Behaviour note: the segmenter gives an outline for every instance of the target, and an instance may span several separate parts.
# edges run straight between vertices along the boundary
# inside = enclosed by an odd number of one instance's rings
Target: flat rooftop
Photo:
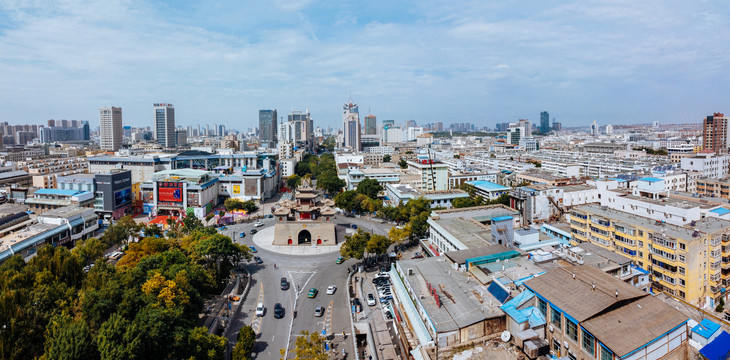
[[[511,249],[505,246],[497,244],[493,244],[482,247],[466,249],[467,250],[460,250],[443,253],[448,258],[453,262],[457,264],[464,264],[467,259],[471,259],[506,252],[511,251]]]
[[[25,240],[53,229],[60,225],[51,224],[35,223],[35,224],[25,227],[18,231],[15,231],[7,235],[0,238],[0,252],[6,251],[9,247],[14,245]]]
[[[452,269],[451,263],[442,258],[433,257],[421,259],[399,261],[400,268],[404,270],[404,278],[410,284],[413,293],[423,307],[436,331],[440,333],[457,330],[487,319],[503,316],[503,312],[499,308],[500,302],[489,293],[478,281]],[[426,281],[430,284],[438,295],[442,306],[438,306],[434,297],[429,290]],[[412,269],[414,275],[408,275],[408,269]]]
[[[8,203],[0,205],[0,218],[1,218],[18,213],[25,213],[27,210],[27,206],[19,204],[13,204]]]
[[[519,211],[507,206],[499,204],[501,205],[487,205],[483,206],[443,210],[436,210],[431,213],[431,216],[435,218],[443,219],[459,217],[464,218],[471,218],[479,222],[484,222],[489,221],[492,217],[507,216],[519,216]]]
[[[90,210],[93,210],[93,208],[86,207],[72,206],[68,206],[46,211],[38,217],[59,218],[70,218],[79,215],[81,215]]]
[[[492,244],[492,238],[491,231],[489,228],[468,219],[462,218],[449,218],[445,219],[429,219],[441,227],[447,232],[457,239],[462,243],[469,248],[479,248]]]

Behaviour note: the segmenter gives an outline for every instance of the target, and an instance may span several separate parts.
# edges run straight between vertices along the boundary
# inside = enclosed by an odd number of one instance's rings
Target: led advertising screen
[[[182,188],[158,188],[158,201],[179,202],[183,202],[182,193]]]
[[[131,193],[131,189],[124,189],[126,190],[122,190],[115,193],[115,206],[120,207],[118,206],[124,205],[127,203],[131,202],[132,195]]]

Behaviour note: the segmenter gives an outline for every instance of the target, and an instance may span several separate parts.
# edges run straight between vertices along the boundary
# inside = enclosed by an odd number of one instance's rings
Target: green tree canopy
[[[326,360],[329,358],[324,349],[324,338],[316,332],[309,333],[308,331],[302,331],[295,341],[295,347],[293,351],[294,360]]]
[[[247,325],[241,328],[237,336],[237,341],[232,353],[233,360],[249,360],[251,359],[250,355],[253,349],[255,343],[255,339],[256,335],[252,327]]]
[[[390,162],[391,160],[391,155],[387,154],[383,156],[383,160],[381,161],[386,162]]]
[[[340,254],[346,259],[352,258],[361,259],[364,257],[364,254],[370,239],[370,233],[360,229],[354,234],[345,236],[345,241],[340,249]]]
[[[407,160],[405,158],[401,158],[398,163],[399,167],[402,169],[406,169],[408,167]]]
[[[298,174],[293,174],[287,178],[286,183],[287,188],[291,189],[292,190],[296,189],[297,187],[301,185],[301,178]]]
[[[372,199],[377,199],[379,192],[383,190],[383,188],[377,180],[373,179],[364,179],[358,184],[356,189],[357,193],[365,195]]]

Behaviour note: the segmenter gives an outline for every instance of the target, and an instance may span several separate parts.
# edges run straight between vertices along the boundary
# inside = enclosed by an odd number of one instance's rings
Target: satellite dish
[[[505,331],[503,332],[502,333],[500,337],[503,342],[508,342],[510,340],[511,336],[512,335],[508,332],[510,331]]]

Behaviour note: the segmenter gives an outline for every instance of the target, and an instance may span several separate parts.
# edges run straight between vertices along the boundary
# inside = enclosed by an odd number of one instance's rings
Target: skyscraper
[[[407,120],[406,123],[406,128],[416,127],[417,125],[416,121],[414,120]]]
[[[297,148],[305,148],[310,151],[314,149],[313,126],[313,121],[307,108],[306,112],[298,111],[294,111],[286,117],[288,121],[281,126],[282,135],[278,138],[283,141],[290,141],[294,143]]]
[[[259,110],[259,130],[261,142],[263,144],[267,144],[271,148],[273,147],[277,139],[277,110],[276,109],[272,110]]]
[[[371,114],[365,117],[365,129],[364,134],[369,135],[376,135],[377,133],[377,123],[376,116]]]
[[[595,120],[594,120],[590,127],[590,132],[592,136],[598,136],[598,126]]]
[[[175,113],[173,104],[163,103],[154,103],[155,117],[155,138],[162,147],[171,148],[175,147],[176,141]]]
[[[351,101],[343,105],[343,121],[344,141],[343,143],[344,147],[350,148],[357,151],[360,151],[361,139],[360,129],[359,108],[358,104]]]
[[[439,132],[444,130],[444,126],[443,122],[439,121],[438,121],[434,123],[434,131],[439,131]]]
[[[116,151],[120,149],[122,145],[123,134],[122,107],[112,107],[102,107],[99,109],[100,113],[100,148],[103,150]]]
[[[718,154],[724,154],[728,152],[728,118],[722,113],[715,113],[712,115],[706,117],[703,121],[703,142],[702,144],[704,149],[709,149]]]
[[[547,134],[550,130],[550,124],[549,113],[546,111],[544,111],[540,113],[540,130],[543,134]]]

